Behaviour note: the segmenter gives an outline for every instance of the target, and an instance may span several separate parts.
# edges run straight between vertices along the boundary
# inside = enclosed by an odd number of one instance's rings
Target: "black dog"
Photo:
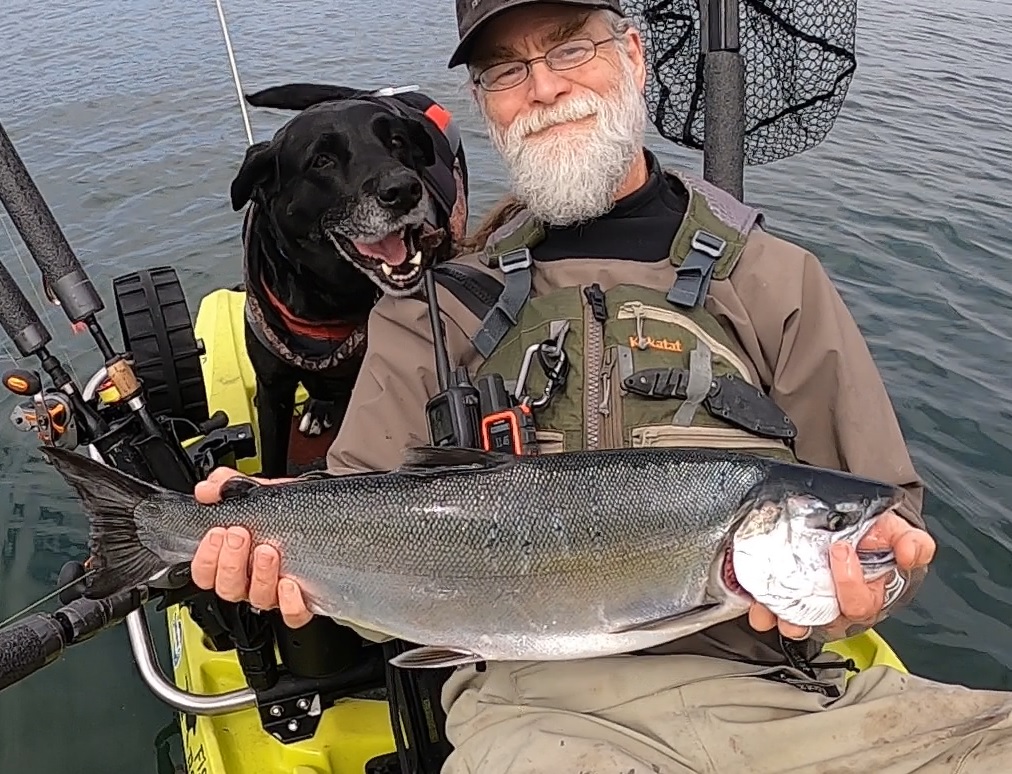
[[[341,422],[364,356],[368,315],[382,293],[408,297],[420,291],[423,270],[451,256],[454,239],[462,236],[467,214],[467,173],[463,149],[448,113],[420,92],[383,96],[336,86],[292,83],[245,96],[250,105],[303,111],[280,128],[272,140],[251,145],[231,186],[231,204],[236,211],[252,201],[244,226],[244,267],[246,296],[246,346],[256,377],[258,421],[263,476],[275,477],[287,474],[289,437],[296,389],[301,381],[311,398],[298,429],[306,435],[317,435]]]

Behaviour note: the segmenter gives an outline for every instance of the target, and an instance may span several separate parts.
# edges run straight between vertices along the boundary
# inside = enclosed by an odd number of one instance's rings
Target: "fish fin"
[[[460,447],[417,446],[409,448],[405,451],[403,461],[397,472],[412,475],[430,475],[447,472],[451,470],[474,469],[490,470],[513,463],[516,459],[515,455]]]
[[[51,447],[42,447],[42,451],[67,483],[77,492],[89,517],[89,546],[91,557],[86,565],[92,572],[87,581],[86,597],[92,599],[102,598],[142,583],[165,571],[169,564],[141,543],[134,511],[144,500],[168,492],[163,488],[136,478],[114,468],[72,451]]]
[[[443,668],[469,665],[479,663],[485,660],[479,655],[465,649],[439,646],[421,646],[402,652],[390,659],[391,665],[401,668]]]
[[[722,603],[715,602],[711,603],[705,603],[688,610],[650,620],[631,621],[608,629],[609,634],[620,634],[638,631],[656,631],[666,628],[672,624],[680,622],[686,619],[702,615],[722,607]]]

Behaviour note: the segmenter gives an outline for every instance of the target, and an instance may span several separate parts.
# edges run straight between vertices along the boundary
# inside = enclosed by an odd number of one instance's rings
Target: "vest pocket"
[[[560,453],[565,451],[565,433],[560,431],[544,430],[536,430],[536,437],[540,453],[545,454]]]
[[[631,432],[631,447],[636,448],[673,447],[702,447],[743,451],[755,450],[778,451],[786,456],[790,454],[785,444],[774,439],[762,438],[737,428],[712,427],[708,426],[681,426],[658,424],[633,428]]]
[[[629,301],[621,305],[616,316],[619,320],[635,319],[639,322],[649,320],[683,328],[705,343],[714,355],[719,355],[734,367],[747,382],[753,383],[751,371],[738,355],[686,315],[671,310],[645,304],[638,301]],[[649,337],[649,327],[641,324],[640,328],[645,339]]]

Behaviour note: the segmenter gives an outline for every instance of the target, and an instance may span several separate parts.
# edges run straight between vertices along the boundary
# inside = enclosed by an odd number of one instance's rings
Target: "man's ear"
[[[647,76],[647,68],[645,60],[645,54],[643,41],[638,31],[634,28],[628,31],[625,40],[621,41],[626,45],[629,56],[633,64],[634,77],[641,91],[645,88]]]
[[[428,167],[434,164],[436,160],[435,150],[431,135],[423,123],[419,120],[412,119],[408,121],[409,129],[409,134],[413,147],[422,159],[424,166]]]
[[[274,171],[275,149],[271,141],[263,141],[250,146],[247,150],[242,164],[231,184],[230,189],[231,203],[234,210],[238,211],[251,199],[255,190],[265,186],[273,179]]]

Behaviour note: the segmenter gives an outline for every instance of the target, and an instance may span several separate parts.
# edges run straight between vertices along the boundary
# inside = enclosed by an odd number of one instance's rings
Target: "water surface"
[[[983,0],[907,0],[862,5],[858,36],[858,71],[839,122],[824,144],[802,156],[747,171],[747,196],[767,209],[770,226],[820,255],[869,340],[929,490],[925,511],[940,548],[934,570],[913,605],[880,627],[913,671],[978,687],[1012,687],[1012,564],[1010,404],[1012,397],[1012,275],[1007,262],[1012,147],[1006,127],[1012,96],[1012,56],[1006,46],[1012,8]],[[239,215],[229,208],[228,188],[246,143],[213,3],[3,1],[0,116],[83,263],[110,299],[112,277],[141,267],[176,266],[194,313],[202,293],[240,281]],[[439,0],[407,0],[391,3],[250,0],[226,5],[239,66],[248,91],[298,79],[373,87],[414,82],[447,104],[462,123],[474,180],[474,210],[483,211],[503,190],[501,170],[461,87],[461,74],[444,69],[454,38],[453,4]],[[122,629],[72,649],[59,663],[0,695],[0,771],[155,772],[153,739],[171,715],[138,681]],[[51,590],[62,562],[85,553],[85,523],[77,502],[32,449],[32,439],[0,420],[0,617]],[[65,317],[47,314],[62,343],[56,350],[84,380],[101,362],[90,337],[69,337]],[[19,242],[16,250],[0,228],[0,257],[19,280],[38,275]],[[700,157],[653,136],[651,146],[665,162],[699,169]],[[288,117],[270,110],[252,114],[256,139],[264,139]],[[100,316],[118,341],[114,309]],[[7,416],[15,401],[0,395],[0,415]]]

